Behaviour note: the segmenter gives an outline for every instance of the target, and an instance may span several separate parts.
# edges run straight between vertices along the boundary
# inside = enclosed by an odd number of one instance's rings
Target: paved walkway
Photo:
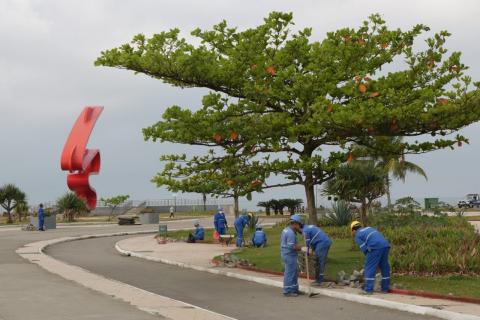
[[[284,298],[280,289],[271,286],[186,268],[129,257],[121,256],[114,248],[115,243],[129,236],[92,239],[62,243],[49,247],[46,252],[56,259],[123,283],[138,288],[163,296],[182,301],[239,320],[260,320],[305,319],[342,320],[370,320],[375,319],[390,320],[417,320],[434,319],[433,317],[417,315],[381,307],[357,303],[325,296],[319,296],[312,298],[302,297],[291,299]],[[196,244],[192,244],[189,251],[194,254]],[[179,318],[191,320],[195,318]]]
[[[77,235],[132,231],[158,230],[156,225],[133,226],[103,225],[95,225],[83,226],[62,226],[62,228],[40,232],[19,231],[19,227],[12,227],[0,228],[0,320],[90,320],[101,319],[130,320],[145,320],[162,319],[162,317],[151,315],[123,302],[63,279],[21,258],[15,251],[26,244],[31,242]],[[169,228],[191,228],[192,221],[176,221],[169,223]],[[203,221],[207,226],[211,219]]]
[[[212,258],[229,250],[235,249],[232,247],[223,247],[219,245],[205,244],[170,243],[163,245],[158,245],[152,236],[139,236],[126,239],[118,242],[117,246],[121,249],[134,252],[135,256],[142,257],[154,260],[161,259],[172,262],[176,262],[206,267],[226,272],[247,275],[262,278],[279,283],[283,281],[282,277],[233,268],[221,268],[213,266],[210,262]],[[480,316],[480,305],[436,299],[423,298],[403,295],[393,294],[386,295],[382,294],[377,294],[373,296],[381,300],[398,302],[421,306],[426,306],[438,309],[472,315]],[[348,287],[343,287],[340,289],[330,289],[326,291],[351,293],[358,294],[360,290]],[[302,280],[301,284],[307,285],[306,280]]]

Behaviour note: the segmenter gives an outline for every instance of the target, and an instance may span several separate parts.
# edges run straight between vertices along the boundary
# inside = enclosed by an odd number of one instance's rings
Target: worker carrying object
[[[217,231],[219,235],[224,235],[228,229],[227,221],[223,210],[222,208],[219,208],[218,212],[214,215],[214,227],[216,231]]]
[[[380,268],[382,277],[381,284],[381,291],[388,294],[390,287],[390,267],[388,259],[390,244],[379,231],[372,227],[363,227],[359,221],[353,221],[350,226],[355,238],[355,241],[358,245],[360,249],[366,256],[364,270],[364,276],[365,284],[363,294],[373,294],[375,278],[377,267]]]
[[[205,233],[204,228],[200,225],[198,220],[194,222],[195,229],[196,227],[194,234],[191,234],[190,232],[187,242],[190,243],[194,243],[199,240],[204,240],[204,237]]]
[[[288,226],[282,231],[280,242],[281,250],[281,255],[284,266],[284,273],[283,294],[287,297],[295,297],[299,295],[298,276],[298,266],[297,262],[298,252],[302,249],[297,243],[296,233],[301,233],[301,229],[303,228],[303,223],[301,218],[297,213],[291,216]]]
[[[256,226],[256,230],[254,233],[252,237],[252,244],[256,247],[265,247],[267,243],[267,238],[265,233],[263,230],[262,226],[258,225]]]
[[[244,238],[243,233],[245,227],[249,222],[251,218],[254,214],[250,213],[247,215],[243,214],[238,217],[234,222],[234,225],[236,233],[237,240],[236,241],[236,246],[238,247],[242,247],[243,245]]]
[[[320,285],[324,280],[324,275],[325,269],[328,253],[332,243],[331,239],[327,236],[323,230],[318,227],[314,225],[307,225],[303,227],[302,232],[306,243],[307,251],[308,256],[310,248],[314,251],[319,267],[319,271],[315,281],[311,285]]]

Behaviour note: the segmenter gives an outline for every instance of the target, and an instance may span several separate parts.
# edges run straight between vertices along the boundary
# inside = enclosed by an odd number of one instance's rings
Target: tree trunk
[[[392,208],[392,204],[390,190],[390,180],[387,174],[386,179],[386,187],[387,203],[388,209],[390,212]]]
[[[283,212],[284,208],[280,208],[279,211],[280,215],[284,215],[284,210]]]
[[[14,223],[13,222],[11,211],[12,210],[7,210],[8,219],[7,223],[10,224]]]
[[[270,216],[270,207],[266,206],[268,207],[265,207],[266,215],[269,216]]]
[[[203,204],[203,210],[204,212],[207,211],[206,206],[207,197],[205,193],[202,194]]]
[[[361,204],[361,221],[363,227],[367,226],[367,205],[365,201],[362,201]]]
[[[234,214],[236,218],[239,216],[239,196],[237,195],[235,195],[233,196],[234,200]]]
[[[290,215],[296,214],[295,213],[295,207],[290,207],[289,209]]]
[[[308,213],[308,223],[310,224],[317,225],[318,221],[317,216],[315,204],[315,194],[312,175],[306,177],[305,186],[304,184],[306,194]]]

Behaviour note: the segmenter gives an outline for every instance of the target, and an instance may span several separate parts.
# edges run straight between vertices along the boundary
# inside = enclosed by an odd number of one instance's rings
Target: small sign
[[[165,224],[159,224],[159,236],[163,237],[167,237],[167,225]]]

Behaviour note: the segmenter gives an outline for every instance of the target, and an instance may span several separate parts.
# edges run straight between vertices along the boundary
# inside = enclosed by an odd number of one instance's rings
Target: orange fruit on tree
[[[238,133],[234,131],[232,133],[231,131],[230,138],[233,142],[234,141],[238,138]]]
[[[274,66],[270,66],[266,68],[266,72],[271,75],[276,75],[276,70]]]
[[[379,96],[379,92],[374,92],[370,93],[369,97],[372,98]]]
[[[348,154],[347,161],[349,163],[351,163],[354,159],[354,157],[352,153],[351,152]]]
[[[222,138],[222,137],[219,133],[215,133],[213,139],[214,137],[214,139],[217,143],[221,142]]]
[[[382,49],[387,49],[389,45],[388,43],[382,43],[381,46]]]
[[[229,186],[233,186],[235,184],[235,180],[231,179],[229,179],[228,178],[227,183]]]
[[[255,188],[262,184],[262,181],[258,179],[257,179],[253,181],[252,180],[251,185],[254,189]]]
[[[445,98],[441,98],[437,99],[438,103],[443,106],[447,105],[449,102],[449,100]]]
[[[367,89],[366,85],[362,83],[362,85],[361,83],[358,87],[358,89],[361,93],[365,93],[367,90]]]
[[[359,38],[358,43],[358,44],[363,45],[365,44],[365,40],[363,38]]]
[[[327,107],[327,112],[331,113],[332,111],[333,113],[333,105],[331,104],[330,103]]]

